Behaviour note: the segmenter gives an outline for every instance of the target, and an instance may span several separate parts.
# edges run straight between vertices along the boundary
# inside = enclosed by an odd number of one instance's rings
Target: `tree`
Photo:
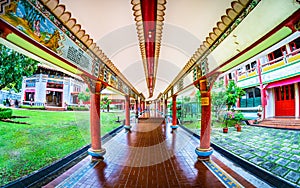
[[[213,91],[211,96],[212,98],[212,104],[213,116],[214,116],[216,120],[220,121],[223,113],[223,111],[226,105],[225,100],[225,92],[223,91]]]
[[[104,96],[101,100],[100,105],[104,112],[105,107],[107,110],[107,112],[109,112],[110,106],[108,105],[110,105],[112,101],[110,99],[109,100],[107,96]]]
[[[225,92],[225,102],[227,106],[227,109],[228,111],[231,110],[232,106],[234,106],[236,103],[238,98],[241,98],[244,94],[245,96],[245,91],[241,88],[237,86],[235,82],[231,80],[228,85]]]
[[[22,87],[22,82],[23,76],[32,76],[33,74],[37,69],[38,61],[32,59],[9,48],[2,44],[0,44],[0,76],[0,90],[5,88],[14,90],[18,93]]]
[[[86,88],[86,91],[83,91],[78,94],[78,99],[82,101],[86,102],[90,100],[90,93],[88,88]]]
[[[212,105],[212,112],[213,121],[221,121],[224,115],[224,111],[226,111],[226,107],[225,109],[226,103],[226,97],[224,85],[224,81],[222,80],[218,81],[216,81],[213,86],[214,88],[211,93]]]

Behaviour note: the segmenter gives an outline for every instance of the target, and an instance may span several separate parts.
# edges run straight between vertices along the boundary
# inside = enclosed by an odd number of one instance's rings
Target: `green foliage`
[[[19,108],[27,109],[32,110],[45,110],[45,106],[32,106],[24,105],[20,105]]]
[[[11,118],[12,114],[12,109],[6,108],[0,108],[0,119],[7,119]]]
[[[185,96],[183,99],[183,103],[184,101],[186,103],[191,101],[191,98],[189,96]]]
[[[235,120],[237,124],[241,124],[239,123],[244,119],[244,115],[239,111],[235,112],[234,120]]]
[[[86,88],[86,91],[83,91],[78,94],[78,99],[82,101],[86,102],[90,100],[90,93],[88,88]]]
[[[107,111],[108,113],[109,111],[111,102],[112,102],[109,98],[108,100],[108,96],[105,96],[101,99],[100,106],[103,110],[103,112],[106,107]]]
[[[218,122],[219,120],[220,122],[223,113],[222,113],[226,105],[225,96],[226,98],[225,92],[223,91],[219,91],[217,92],[212,92],[212,106],[213,114],[212,114]]]
[[[0,63],[1,61],[0,68],[0,90],[4,88],[13,89],[17,92],[19,92],[22,86],[22,77],[25,76],[32,76],[33,74],[37,69],[38,62],[26,56],[6,47],[5,45],[1,44],[0,45]]]
[[[227,106],[227,110],[230,110],[236,103],[238,98],[241,98],[244,94],[245,96],[245,91],[241,88],[236,85],[234,81],[231,80],[228,85],[225,92],[225,102]]]
[[[80,107],[76,106],[68,106],[67,109],[69,111],[89,111],[89,108],[81,106]]]

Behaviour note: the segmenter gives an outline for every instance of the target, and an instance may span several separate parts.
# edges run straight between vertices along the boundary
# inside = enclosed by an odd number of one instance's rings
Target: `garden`
[[[1,118],[6,120],[8,118],[16,123],[0,121],[0,186],[23,176],[27,175],[60,159],[90,143],[90,130],[89,119],[90,115],[88,111],[75,111],[57,112],[38,110],[6,109]],[[124,119],[124,112],[110,112],[108,113],[101,113],[101,134],[102,136],[121,125],[116,122],[118,115],[120,119]]]

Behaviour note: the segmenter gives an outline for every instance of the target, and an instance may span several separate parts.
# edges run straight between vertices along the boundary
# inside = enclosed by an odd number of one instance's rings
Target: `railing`
[[[37,106],[42,106],[46,105],[42,102],[26,101],[24,101],[23,100],[22,105],[26,105]]]
[[[254,107],[246,107],[238,108],[234,108],[234,111],[240,111],[244,116],[245,120],[256,120],[261,116],[262,112],[263,111],[262,106],[258,105],[260,106]]]
[[[300,59],[300,49],[297,49],[292,52],[288,53],[283,56],[279,57],[275,59],[262,64],[261,66],[262,72],[265,72],[279,67],[283,66],[288,63],[290,63],[298,59]],[[253,68],[252,68],[243,72],[239,72],[238,76],[238,80],[240,80],[257,75],[257,67]]]

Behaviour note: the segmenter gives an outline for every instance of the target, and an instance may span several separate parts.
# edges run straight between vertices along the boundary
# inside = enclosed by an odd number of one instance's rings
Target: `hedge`
[[[33,106],[25,105],[21,105],[20,108],[28,109],[37,110],[45,110],[45,107],[43,106]]]
[[[8,119],[12,117],[12,109],[6,108],[0,108],[0,119]]]
[[[84,107],[72,106],[68,106],[67,109],[69,111],[88,111],[89,109],[90,108]]]

